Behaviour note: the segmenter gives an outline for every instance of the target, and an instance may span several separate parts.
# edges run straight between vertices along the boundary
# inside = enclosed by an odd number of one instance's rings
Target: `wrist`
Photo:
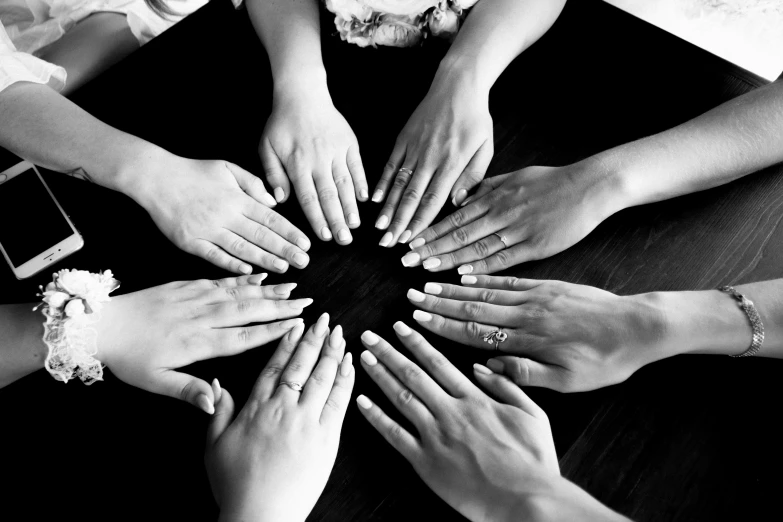
[[[312,97],[322,98],[329,95],[326,71],[323,66],[314,66],[300,69],[285,70],[274,75],[273,98],[276,99],[293,98]]]
[[[622,171],[616,168],[599,156],[593,156],[578,162],[566,168],[566,172],[570,175],[573,186],[578,187],[581,193],[591,201],[590,207],[597,222],[601,222],[628,206],[627,185],[627,179]]]
[[[155,180],[160,179],[157,173],[163,165],[176,156],[153,144],[139,140],[139,142],[125,149],[112,178],[112,183],[108,187],[123,193],[141,204],[147,195],[155,190],[151,186]]]
[[[476,60],[466,56],[451,57],[447,55],[440,63],[430,88],[430,92],[440,93],[447,92],[456,93],[463,92],[470,96],[488,101],[490,90],[496,79],[483,74]]]
[[[605,506],[581,488],[564,478],[558,476],[556,480],[552,481],[548,489],[520,498],[519,502],[508,516],[503,518],[503,522],[519,522],[523,521],[538,522],[570,522],[574,520],[580,520],[594,522],[625,522],[629,520]]]

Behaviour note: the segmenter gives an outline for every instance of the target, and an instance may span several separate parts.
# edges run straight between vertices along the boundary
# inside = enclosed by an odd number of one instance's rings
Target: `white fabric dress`
[[[0,0],[0,91],[19,80],[49,85],[58,90],[63,88],[67,79],[65,69],[35,57],[38,51],[59,39],[80,21],[96,12],[111,12],[125,14],[132,33],[142,45],[161,33],[189,14],[206,4],[208,0],[165,0],[168,6],[179,15],[162,18],[152,11],[143,0]]]

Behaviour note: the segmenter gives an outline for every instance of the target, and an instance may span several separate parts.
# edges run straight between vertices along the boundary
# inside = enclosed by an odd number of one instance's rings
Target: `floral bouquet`
[[[325,0],[327,9],[336,15],[335,24],[342,39],[362,47],[379,45],[397,47],[409,47],[421,44],[428,34],[450,40],[455,37],[461,23],[468,11],[479,0]]]

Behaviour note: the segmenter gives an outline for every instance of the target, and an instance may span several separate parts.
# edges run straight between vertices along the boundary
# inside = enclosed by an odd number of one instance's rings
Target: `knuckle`
[[[503,267],[507,267],[511,266],[512,262],[509,255],[506,251],[502,250],[496,254],[496,260],[498,264]]]
[[[216,247],[211,247],[206,251],[205,256],[206,260],[214,263],[218,262],[221,258],[221,254],[222,254],[221,250]],[[215,282],[218,287],[220,283]]]
[[[253,241],[257,244],[262,244],[267,236],[267,229],[260,227],[256,227],[253,233]]]
[[[275,378],[280,375],[281,375],[284,369],[281,365],[268,365],[261,373],[262,377],[269,378]]]
[[[479,299],[484,302],[490,302],[494,301],[497,297],[497,292],[493,290],[489,289],[483,289],[479,295]]]
[[[341,406],[339,402],[332,397],[329,397],[325,403],[325,407],[330,409],[334,411],[338,411],[341,410]]]
[[[468,338],[478,339],[483,337],[481,330],[476,322],[466,322],[463,327],[466,334]]]
[[[251,337],[251,333],[249,327],[242,327],[236,332],[237,339],[239,343],[244,344],[249,341]]]
[[[423,373],[421,369],[415,365],[411,364],[406,364],[408,365],[403,366],[401,370],[402,378],[403,382],[408,383],[416,381],[420,379]]]
[[[236,300],[240,297],[240,292],[238,288],[236,287],[228,287],[224,289],[225,292],[227,297],[232,300]],[[215,286],[219,287],[220,283],[216,281],[217,285]]]
[[[408,389],[404,388],[397,395],[397,401],[399,406],[405,407],[409,405],[413,399],[413,394]]]
[[[352,184],[350,177],[346,175],[337,175],[334,179],[335,184],[339,187],[346,187]]]
[[[321,201],[332,201],[338,199],[338,194],[336,188],[326,187],[327,188],[322,188],[318,190],[318,196]]]
[[[300,199],[302,206],[310,206],[318,203],[318,196],[315,192],[308,191],[301,194]]]
[[[326,375],[325,375],[321,372],[315,372],[311,375],[310,379],[312,382],[318,386],[324,386],[326,385],[328,380]]]
[[[477,302],[465,302],[462,306],[464,314],[471,319],[475,319],[481,316],[484,309],[484,304]]]
[[[205,280],[210,286],[217,289],[217,288],[221,288],[222,284],[220,280]]]
[[[190,381],[182,387],[179,392],[179,398],[185,401],[187,401],[187,400],[191,393],[191,391],[194,385],[194,381]]]
[[[388,436],[389,440],[396,444],[402,442],[403,438],[403,432],[401,426],[397,424],[393,424],[395,425],[390,426],[388,430]]]
[[[390,172],[396,171],[397,167],[395,163],[393,161],[389,160],[390,161],[387,161],[384,167],[387,171],[392,171]]]
[[[458,229],[464,225],[465,219],[463,212],[458,211],[447,217],[448,221],[451,226]]]
[[[297,373],[301,372],[304,368],[302,361],[296,359],[291,361],[288,365],[287,369],[292,373]]]
[[[504,285],[507,289],[511,290],[515,290],[518,284],[518,278],[514,277],[509,277],[504,280]]]
[[[445,367],[450,364],[448,360],[443,355],[439,354],[435,354],[427,357],[427,362],[430,368],[436,371]]]
[[[237,301],[235,307],[236,305],[236,309],[237,313],[241,314],[250,311],[253,307],[253,302],[248,300],[243,300],[241,301]]]
[[[433,191],[427,191],[423,194],[422,198],[422,204],[429,206],[434,206],[438,205],[440,197],[438,193]]]
[[[242,239],[243,238],[239,238],[232,242],[231,250],[238,255],[241,255],[246,249],[247,244],[246,240]]]
[[[458,228],[451,233],[451,237],[455,243],[462,246],[466,245],[469,241],[469,237],[467,232],[462,228]]]
[[[402,197],[403,201],[414,202],[418,202],[421,198],[419,191],[412,187],[408,187],[404,192]]]
[[[481,240],[483,241],[478,241],[473,245],[473,249],[477,256],[481,258],[487,257],[489,254],[489,248],[485,241]]]

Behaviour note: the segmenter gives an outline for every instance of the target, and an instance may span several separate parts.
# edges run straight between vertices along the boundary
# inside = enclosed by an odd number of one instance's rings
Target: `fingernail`
[[[357,213],[349,213],[347,217],[347,221],[350,226],[358,226],[360,223],[360,219]]]
[[[451,202],[454,207],[458,206],[457,200],[456,196],[452,198]]]
[[[278,187],[274,189],[274,195],[275,199],[278,203],[283,201],[284,197],[285,197],[285,193],[281,187]]]
[[[419,263],[420,259],[420,254],[413,252],[411,252],[402,257],[401,260],[403,266],[408,267],[414,266]]]
[[[461,189],[459,190],[458,190],[454,198],[453,204],[456,206],[460,205],[464,201],[467,196],[467,192],[468,193],[466,189]]]
[[[305,251],[309,250],[310,246],[311,246],[310,241],[306,238],[298,238],[296,241],[296,245],[301,249]]]
[[[263,203],[271,207],[277,206],[277,202],[273,196],[268,193],[266,193],[261,197],[262,203]]]
[[[362,341],[367,345],[374,346],[378,343],[380,339],[377,335],[372,332],[368,330],[363,333],[361,337]]]
[[[389,222],[389,218],[385,215],[381,215],[378,219],[375,225],[375,227],[382,230],[386,228],[387,227]]]
[[[260,274],[256,274],[248,278],[248,283],[256,285],[260,285],[261,282],[267,277],[267,273],[262,273]]]
[[[293,255],[293,260],[296,265],[302,267],[306,266],[309,260],[308,256],[302,253],[297,253]]]
[[[426,283],[424,289],[425,292],[432,295],[437,295],[441,294],[443,288],[439,285],[434,283]]]
[[[240,272],[246,275],[248,275],[252,273],[252,268],[251,266],[246,264],[242,264],[240,267]]]
[[[341,229],[338,233],[338,239],[342,242],[348,242],[352,240],[351,235],[348,229]]]
[[[458,268],[458,273],[461,274],[468,274],[472,272],[473,270],[473,266],[468,264],[469,265],[463,265]]]
[[[493,372],[498,373],[502,373],[504,369],[504,365],[503,362],[495,359],[491,359],[487,361],[487,365]]]
[[[365,189],[361,189],[360,192],[360,199],[365,200],[367,200],[368,196],[368,191]]]
[[[289,304],[292,308],[304,308],[312,304],[313,303],[313,299],[309,298],[305,298],[301,299],[298,299],[290,301]]]
[[[482,365],[478,364],[474,364],[473,367],[476,372],[480,374],[487,375],[489,375],[493,374],[492,370]]]
[[[220,384],[217,378],[214,378],[212,383],[212,387],[213,393],[215,397],[215,403],[217,403],[221,400],[222,394],[222,390],[220,386]]]
[[[426,312],[420,310],[416,310],[413,314],[413,318],[418,321],[421,322],[428,322],[432,320],[432,315]]]
[[[427,258],[423,263],[423,267],[428,270],[430,270],[439,267],[441,264],[441,260],[437,258]]]
[[[469,204],[474,198],[474,196],[471,196],[464,200],[460,205],[460,207],[463,207]]]
[[[472,285],[477,283],[477,278],[474,276],[464,275],[461,279],[462,284],[468,285]]]
[[[201,394],[196,398],[196,403],[198,407],[210,415],[214,414],[214,406],[211,400],[205,394]]]
[[[285,330],[289,330],[295,327],[300,324],[303,324],[304,320],[301,318],[291,318],[293,319],[288,319],[280,323],[280,327]]]
[[[372,402],[367,397],[363,395],[359,395],[356,400],[357,403],[359,407],[366,410],[371,408],[372,406]]]
[[[400,321],[397,321],[393,326],[394,330],[400,335],[405,337],[411,335],[412,331],[407,325]]]
[[[400,244],[401,243],[406,243],[410,238],[412,234],[413,233],[409,230],[405,230],[401,235],[399,239]]]
[[[383,235],[383,236],[379,243],[380,246],[387,247],[391,241],[393,237],[392,232],[388,232]]]
[[[333,330],[330,339],[330,343],[335,347],[338,343],[342,344],[342,333],[343,331],[341,325],[337,325]]]
[[[288,334],[288,342],[292,344],[298,343],[302,336],[305,328],[304,322],[300,321]]]
[[[295,283],[284,283],[286,284],[281,284],[274,286],[273,290],[276,295],[287,295],[296,288],[297,284]]]
[[[288,263],[284,260],[278,258],[273,261],[273,266],[277,269],[281,271],[285,271],[289,267]]]
[[[370,351],[366,350],[361,353],[361,358],[366,365],[370,366],[375,366],[378,362],[376,357],[370,352]]]
[[[383,191],[381,190],[376,190],[373,195],[372,200],[372,201],[377,203],[381,201],[383,197]]]
[[[414,289],[410,289],[407,293],[407,297],[412,301],[417,302],[422,302],[424,301],[426,296],[422,293]]]
[[[329,313],[325,313],[320,316],[315,325],[313,329],[313,333],[317,336],[322,336],[325,334],[328,327],[329,319]]]
[[[417,238],[409,244],[410,249],[415,249],[420,247],[424,245],[425,243],[425,239],[423,238]]]
[[[349,352],[344,355],[343,361],[340,366],[340,372],[341,376],[346,377],[349,375],[352,367],[352,354]]]
[[[320,232],[323,239],[327,240],[331,240],[332,236],[331,232],[328,227],[327,228],[326,226],[322,228]]]

